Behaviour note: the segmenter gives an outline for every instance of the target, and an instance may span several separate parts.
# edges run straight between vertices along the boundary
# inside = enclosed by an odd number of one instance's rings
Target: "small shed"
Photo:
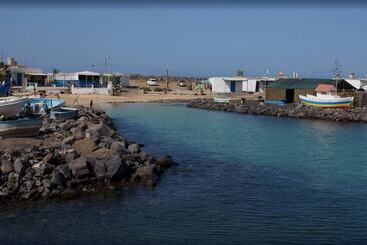
[[[243,88],[243,82],[248,80],[244,77],[212,77],[208,79],[212,87],[212,92],[217,93],[227,93],[238,92],[242,92]]]
[[[315,92],[318,94],[326,95],[327,94],[331,95],[335,95],[337,91],[335,86],[331,84],[320,84],[316,86]]]
[[[337,83],[337,87],[338,91],[353,91],[356,89],[343,79],[337,81],[333,79],[298,78],[281,78],[267,85],[265,91],[265,101],[281,101],[285,103],[296,103],[300,102],[299,95],[305,95],[307,94],[316,95],[316,89],[319,84],[329,85],[333,85],[333,86]]]

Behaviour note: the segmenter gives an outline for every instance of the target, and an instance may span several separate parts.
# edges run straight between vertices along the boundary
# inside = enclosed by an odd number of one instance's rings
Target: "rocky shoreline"
[[[12,200],[31,200],[57,198],[70,198],[89,193],[94,193],[118,190],[125,186],[137,185],[154,186],[165,169],[173,164],[171,158],[167,156],[158,159],[144,152],[138,144],[129,142],[120,135],[116,130],[111,119],[101,110],[79,106],[78,118],[59,122],[45,118],[39,136],[32,138],[7,138],[1,139],[4,147],[0,148],[0,203],[5,203]]]
[[[367,122],[367,108],[343,109],[340,108],[336,109],[326,109],[296,105],[287,105],[281,106],[273,104],[263,104],[257,101],[250,101],[223,103],[216,103],[211,99],[199,99],[190,101],[187,105],[189,107],[201,109],[234,112],[243,114],[262,115],[280,117],[303,118],[336,121]]]

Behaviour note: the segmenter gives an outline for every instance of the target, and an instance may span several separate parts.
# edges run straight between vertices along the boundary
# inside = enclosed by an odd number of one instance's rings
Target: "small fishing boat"
[[[316,96],[307,94],[306,96],[300,95],[299,96],[300,99],[302,104],[309,106],[319,107],[326,108],[340,108],[351,107],[352,103],[353,103],[354,97],[341,97],[336,94],[336,89],[333,85],[325,84],[320,84],[316,87],[315,92],[316,90],[317,94]]]
[[[227,98],[214,97],[214,102],[219,103],[228,103],[231,101],[229,100],[231,99]]]
[[[42,127],[43,123],[43,119],[41,118],[19,118],[21,119],[7,120],[1,120],[0,123],[0,136],[3,137],[27,137],[34,136],[39,134],[39,129]]]
[[[56,120],[64,120],[76,118],[78,114],[78,110],[77,108],[69,107],[61,107],[50,111],[50,118]]]
[[[12,97],[8,97],[0,98],[0,116],[6,117],[5,118],[14,116],[18,114],[23,108],[25,104],[29,102],[29,99],[25,97],[18,97],[10,96]]]

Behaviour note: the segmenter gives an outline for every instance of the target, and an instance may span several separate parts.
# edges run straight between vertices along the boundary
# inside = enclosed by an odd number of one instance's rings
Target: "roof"
[[[336,84],[336,80],[332,79],[328,79],[306,78],[281,78],[269,84],[268,83],[267,88],[291,89],[310,89],[315,90],[316,86],[320,84],[329,84],[334,85]],[[343,79],[338,82],[338,88],[353,89],[355,88]]]
[[[28,75],[35,76],[46,76],[46,74],[41,72],[27,72],[24,74]]]
[[[317,85],[317,86],[315,90],[317,92],[329,92],[336,91],[336,89],[334,85],[330,84],[321,84]]]
[[[74,72],[79,75],[94,76],[100,76],[100,74],[98,73],[93,72],[89,71],[83,71],[79,72]]]

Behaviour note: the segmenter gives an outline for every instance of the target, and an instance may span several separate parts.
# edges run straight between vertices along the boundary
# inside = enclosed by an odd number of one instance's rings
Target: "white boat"
[[[6,118],[9,117],[17,115],[22,109],[27,102],[29,102],[29,99],[25,97],[20,97],[22,98],[12,96],[10,97],[8,97],[0,98],[0,116],[2,116]]]
[[[214,102],[221,103],[228,103],[231,101],[229,100],[231,99],[227,98],[214,97]]]
[[[327,108],[351,107],[354,97],[341,97],[337,95],[337,90],[335,86],[330,84],[318,84],[318,85],[315,90],[317,94],[316,96],[307,94],[306,96],[300,95],[299,96],[300,99],[302,104],[309,106]]]
[[[342,97],[335,95],[325,95],[319,94],[316,96],[307,94],[306,96],[299,95],[299,97],[302,103],[309,106],[319,107],[328,108],[349,107],[351,106],[353,101],[354,97]]]
[[[11,120],[6,120],[0,121],[0,136],[3,137],[26,137],[33,136],[39,134],[39,129],[42,127],[43,123],[43,119],[41,118],[23,118],[19,119]]]

